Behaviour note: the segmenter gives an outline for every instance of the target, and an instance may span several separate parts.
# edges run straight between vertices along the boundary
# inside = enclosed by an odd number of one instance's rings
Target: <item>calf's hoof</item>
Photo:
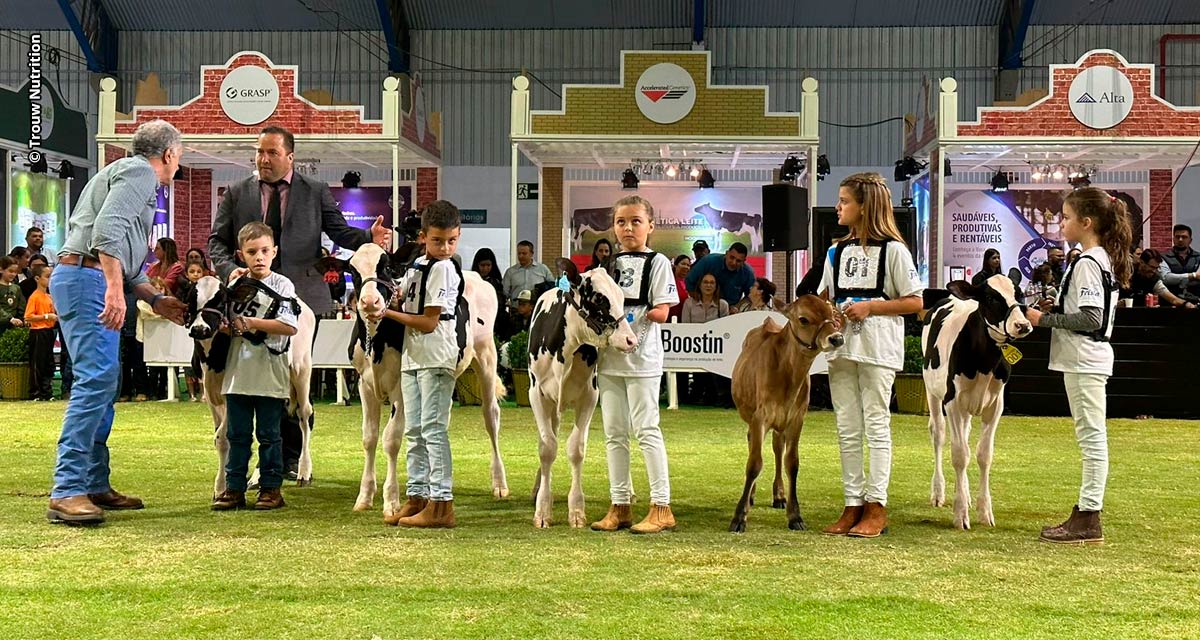
[[[359,501],[354,504],[353,511],[356,512],[360,512],[370,510],[371,506],[372,506],[370,501]]]
[[[786,508],[786,499],[782,498],[775,498],[772,503],[772,507],[776,509],[781,509]]]
[[[805,530],[806,528],[804,521],[801,517],[797,517],[793,519],[789,519],[788,524],[788,529],[796,531]]]
[[[314,483],[311,477],[306,479],[297,479],[297,487],[306,487],[310,486]]]
[[[729,527],[729,531],[735,533],[744,533],[746,529],[746,518],[738,518],[736,517],[732,519]]]
[[[497,499],[507,498],[510,494],[509,488],[505,486],[503,487],[495,487],[493,490],[493,497]]]

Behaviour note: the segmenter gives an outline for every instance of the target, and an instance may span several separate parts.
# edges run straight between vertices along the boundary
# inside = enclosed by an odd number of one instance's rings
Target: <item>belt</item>
[[[89,256],[77,254],[66,254],[59,256],[58,263],[64,265],[78,266],[86,268],[99,269],[101,268],[99,260]]]

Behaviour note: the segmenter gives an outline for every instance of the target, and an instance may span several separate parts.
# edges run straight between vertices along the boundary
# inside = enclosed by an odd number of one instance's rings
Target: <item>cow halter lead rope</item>
[[[815,351],[820,349],[817,343],[817,339],[826,324],[834,324],[834,318],[830,318],[817,325],[813,338],[812,343],[805,343],[797,334],[796,338],[800,345],[810,350],[814,350]],[[789,324],[793,321],[789,320]]]
[[[583,306],[577,299],[581,295],[577,289],[573,289],[563,295],[568,305],[574,308],[590,329],[599,336],[604,336],[614,331],[619,324],[620,320],[615,320],[610,317],[604,318],[595,317],[600,314],[594,314]]]

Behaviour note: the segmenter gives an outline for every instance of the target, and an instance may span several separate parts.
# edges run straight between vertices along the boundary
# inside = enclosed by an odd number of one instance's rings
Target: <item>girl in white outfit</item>
[[[1113,371],[1114,357],[1110,342],[1119,290],[1128,286],[1132,271],[1132,233],[1125,204],[1101,189],[1088,187],[1072,192],[1064,202],[1061,231],[1068,243],[1082,245],[1083,252],[1064,274],[1055,307],[1051,313],[1043,313],[1031,306],[1025,312],[1033,326],[1052,327],[1049,369],[1062,372],[1082,459],[1082,481],[1077,503],[1066,521],[1043,529],[1041,539],[1048,542],[1072,544],[1098,544],[1104,542],[1100,520],[1108,468],[1108,451],[1106,433],[1106,384]]]
[[[668,320],[669,308],[679,302],[670,258],[649,250],[648,239],[654,227],[654,211],[650,202],[639,196],[627,196],[613,206],[614,230],[622,251],[612,258],[616,280],[625,295],[624,311],[639,341],[637,348],[628,354],[609,346],[600,352],[598,368],[598,386],[605,437],[610,486],[611,506],[606,516],[591,525],[592,530],[609,531],[630,528],[633,533],[655,533],[675,528],[675,520],[670,508],[670,488],[666,450],[659,424],[659,398],[663,361],[663,348],[659,324]],[[649,478],[651,507],[645,519],[633,526],[630,504],[632,489],[630,482],[630,436],[639,440]]]
[[[843,347],[829,354],[829,380],[837,425],[843,480],[845,509],[837,522],[823,530],[824,534],[872,538],[887,532],[887,492],[891,468],[890,399],[895,373],[904,367],[904,325],[901,315],[917,313],[922,307],[921,292],[923,288],[909,251],[895,223],[891,194],[883,178],[875,172],[850,175],[840,184],[837,221],[852,231],[830,248],[819,292],[837,305],[843,316],[841,330],[846,340]],[[869,476],[864,472],[864,440],[869,454]]]

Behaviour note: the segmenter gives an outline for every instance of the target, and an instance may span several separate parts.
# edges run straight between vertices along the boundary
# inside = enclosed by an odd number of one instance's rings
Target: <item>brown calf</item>
[[[816,296],[805,295],[782,310],[789,320],[785,327],[769,319],[747,335],[733,372],[732,393],[741,418],[748,424],[749,457],[747,462],[744,489],[730,524],[730,532],[744,532],[748,509],[752,503],[757,478],[762,468],[762,445],[767,430],[772,429],[777,443],[782,439],[783,457],[789,480],[786,502],[788,527],[796,531],[804,528],[796,493],[796,481],[798,466],[798,441],[809,402],[809,370],[817,354],[840,347],[843,343],[833,306]]]

